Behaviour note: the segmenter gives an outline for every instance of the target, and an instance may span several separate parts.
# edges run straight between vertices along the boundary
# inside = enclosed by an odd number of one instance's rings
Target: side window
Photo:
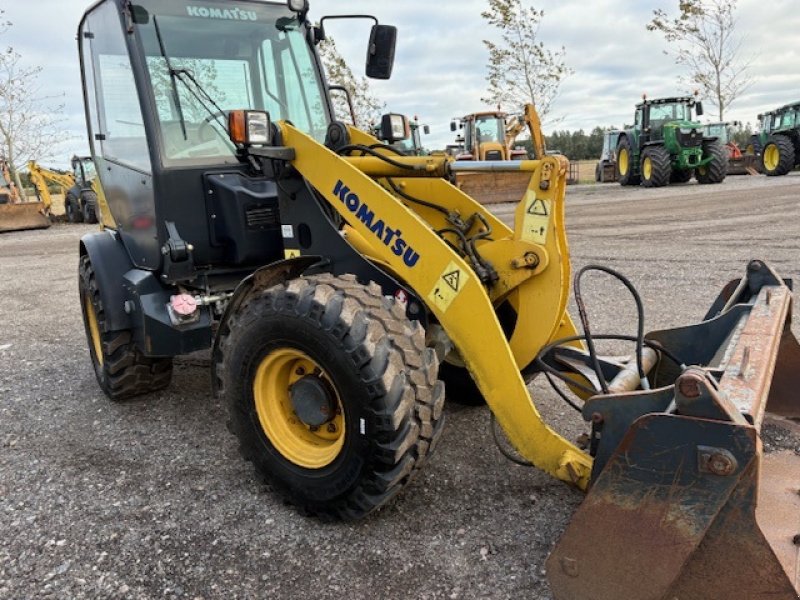
[[[117,10],[111,2],[107,2],[95,10],[88,18],[88,26],[93,36],[90,40],[94,88],[93,92],[96,98],[97,128],[93,133],[95,146],[99,141],[99,152],[105,158],[147,172],[151,169],[148,146],[132,68]]]
[[[643,123],[643,109],[637,109],[635,116],[635,124],[637,128],[641,128]]]

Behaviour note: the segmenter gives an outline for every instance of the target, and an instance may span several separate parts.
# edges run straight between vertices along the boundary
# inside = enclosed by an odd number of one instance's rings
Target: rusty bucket
[[[51,223],[49,218],[42,213],[43,204],[40,202],[29,202],[27,203],[12,203],[0,204],[0,232],[5,232],[32,229],[41,229],[50,227]]]
[[[680,364],[661,359],[652,372],[653,388],[593,396],[584,404],[583,415],[593,423],[594,468],[591,489],[549,559],[546,570],[556,600],[794,600],[800,597],[800,458],[795,447],[764,453],[761,429],[772,419],[794,428],[800,415],[800,346],[789,328],[792,300],[790,287],[761,261],[752,261],[746,277],[729,284],[701,324],[649,334],[648,340],[680,358]]]

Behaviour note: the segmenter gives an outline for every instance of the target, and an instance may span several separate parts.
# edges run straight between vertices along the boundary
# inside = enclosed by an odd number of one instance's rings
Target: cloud
[[[566,80],[552,110],[560,118],[558,129],[590,129],[597,125],[621,125],[632,120],[633,107],[645,91],[652,97],[682,92],[676,81],[682,70],[664,51],[667,47],[662,37],[644,28],[654,6],[672,9],[674,0],[644,3],[639,0],[532,0],[526,2],[546,11],[540,37],[550,48],[566,47],[568,63],[576,72]],[[313,20],[329,13],[376,14],[381,21],[399,26],[398,52],[392,80],[372,83],[375,93],[385,100],[390,110],[417,116],[433,130],[425,144],[441,148],[453,139],[449,127],[450,118],[484,108],[486,53],[482,40],[494,35],[479,15],[487,6],[485,0],[465,0],[458,2],[349,0],[344,8],[341,0],[311,0]],[[13,28],[0,38],[0,44],[12,44],[28,63],[43,66],[42,81],[51,95],[63,95],[65,137],[74,136],[60,166],[65,166],[71,153],[87,151],[75,34],[79,19],[90,0],[38,0],[34,2],[13,1],[5,7]],[[800,73],[796,68],[800,54],[796,33],[800,28],[800,15],[795,0],[774,0],[768,4],[757,0],[739,0],[739,30],[746,35],[745,54],[752,55],[753,85],[736,103],[727,117],[754,123],[756,114],[794,100],[800,85]],[[369,28],[369,21],[331,21],[327,29],[356,73],[363,72]]]

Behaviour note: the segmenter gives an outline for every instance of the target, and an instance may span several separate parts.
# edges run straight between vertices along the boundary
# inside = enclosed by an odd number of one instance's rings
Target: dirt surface
[[[223,410],[212,397],[205,356],[179,359],[172,386],[165,392],[123,404],[109,403],[98,389],[89,361],[77,297],[77,240],[96,227],[56,225],[49,230],[0,235],[0,487],[0,598],[295,598],[550,598],[543,568],[545,558],[583,496],[538,471],[509,464],[494,448],[486,409],[446,408],[448,423],[437,452],[415,482],[386,509],[362,523],[324,525],[296,514],[264,489],[238,455]],[[644,296],[648,329],[684,324],[701,318],[725,282],[742,274],[748,259],[764,258],[785,277],[800,277],[800,178],[795,174],[783,178],[735,177],[718,186],[681,185],[660,190],[625,189],[615,184],[570,187],[568,194],[568,223],[574,268],[597,262],[626,272]],[[634,332],[633,304],[620,287],[604,277],[591,277],[584,287],[596,331]],[[538,382],[531,390],[546,418],[572,438],[584,430],[581,421]],[[779,444],[800,447],[796,439],[781,431]],[[508,218],[514,207],[497,206],[497,213]]]

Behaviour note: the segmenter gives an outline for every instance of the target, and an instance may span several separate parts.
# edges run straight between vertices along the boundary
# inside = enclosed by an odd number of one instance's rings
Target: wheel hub
[[[335,395],[326,381],[313,375],[309,375],[301,378],[290,387],[290,396],[294,412],[301,421],[311,427],[318,427],[332,421],[336,415],[336,400]]]

